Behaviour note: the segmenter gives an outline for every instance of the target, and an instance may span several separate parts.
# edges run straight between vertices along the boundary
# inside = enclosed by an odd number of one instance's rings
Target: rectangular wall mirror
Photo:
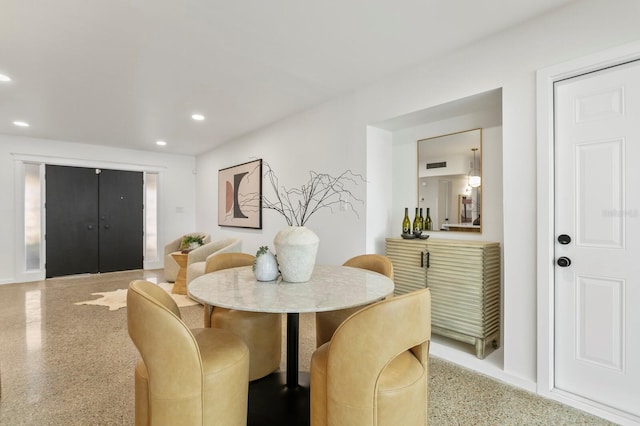
[[[425,215],[429,212],[433,225],[433,231],[460,232],[481,232],[482,228],[481,205],[482,183],[482,129],[472,130],[419,140],[417,141],[418,161],[418,206],[422,208]]]

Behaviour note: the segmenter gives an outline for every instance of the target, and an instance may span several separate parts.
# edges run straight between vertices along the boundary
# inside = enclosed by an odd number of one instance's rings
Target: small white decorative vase
[[[257,281],[273,281],[277,278],[278,274],[278,265],[274,254],[269,251],[256,257],[254,268],[254,273]]]
[[[279,231],[274,240],[278,265],[284,281],[295,283],[306,282],[310,279],[314,268],[319,242],[318,236],[311,230],[303,226],[292,226]]]

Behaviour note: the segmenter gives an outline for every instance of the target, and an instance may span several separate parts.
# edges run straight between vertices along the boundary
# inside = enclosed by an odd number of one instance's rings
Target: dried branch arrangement
[[[340,207],[340,203],[344,203],[344,208],[353,211],[359,217],[353,206],[353,202],[365,203],[354,195],[348,187],[350,185],[356,185],[360,182],[366,182],[363,176],[348,170],[337,176],[309,171],[309,180],[298,188],[288,189],[279,183],[278,177],[268,164],[264,162],[265,169],[264,176],[270,183],[275,194],[273,198],[263,194],[262,201],[262,206],[267,209],[275,210],[283,216],[289,226],[304,226],[313,214],[325,208],[332,210]]]

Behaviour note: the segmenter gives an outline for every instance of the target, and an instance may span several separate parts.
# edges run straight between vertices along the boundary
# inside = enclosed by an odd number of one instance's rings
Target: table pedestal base
[[[297,426],[310,426],[310,404],[309,373],[299,373],[298,378],[299,385],[293,388],[287,387],[286,372],[278,372],[249,383],[248,426],[274,426],[278,425]]]

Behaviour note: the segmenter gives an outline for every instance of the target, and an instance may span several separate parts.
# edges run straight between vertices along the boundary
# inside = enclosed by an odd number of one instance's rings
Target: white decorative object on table
[[[267,246],[262,246],[256,254],[256,258],[253,267],[253,271],[257,281],[274,281],[277,277],[279,272],[278,269],[278,265],[275,256],[269,250]]]
[[[289,227],[279,232],[274,239],[278,264],[284,281],[296,283],[307,282],[312,274],[319,243],[319,237],[304,225],[315,212],[326,208],[333,210],[334,206],[340,206],[340,210],[351,210],[358,216],[357,212],[353,207],[352,201],[363,202],[354,195],[348,187],[349,184],[356,184],[356,179],[365,182],[363,177],[348,170],[337,176],[309,171],[309,180],[299,188],[288,189],[280,185],[277,177],[267,162],[262,162],[266,167],[265,178],[270,182],[275,194],[272,199],[267,194],[262,195],[262,204],[263,208],[274,210],[281,214],[285,219]]]
[[[274,240],[277,254],[277,259],[283,280],[289,282],[296,283],[309,281],[314,268],[319,242],[318,236],[311,230],[303,226],[291,226],[278,232]]]

